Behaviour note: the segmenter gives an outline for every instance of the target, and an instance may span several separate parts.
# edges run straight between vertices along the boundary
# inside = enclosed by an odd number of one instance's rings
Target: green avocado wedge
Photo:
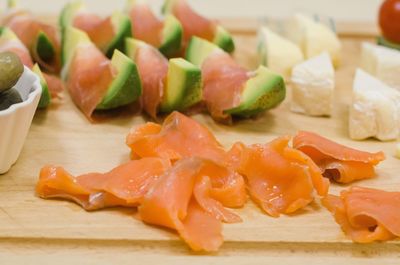
[[[400,44],[397,44],[392,42],[388,40],[382,36],[381,36],[379,37],[378,37],[377,41],[378,45],[384,46],[389,48],[396,49],[400,51]]]
[[[200,68],[181,58],[169,59],[169,65],[167,77],[167,82],[164,93],[164,97],[159,108],[161,112],[171,112],[175,110],[182,111],[196,104],[202,100],[202,85],[201,72]]]
[[[115,50],[111,60],[111,63],[118,73],[108,89],[106,94],[102,100],[98,105],[96,109],[99,110],[104,110],[111,109],[127,105],[136,101],[140,96],[142,92],[142,88],[141,83],[139,76],[138,70],[135,63],[128,57],[118,50]]]
[[[125,49],[125,38],[128,38],[132,36],[131,22],[128,16],[124,15],[123,13],[119,11],[115,11],[112,15],[111,17],[111,21],[114,28],[115,35],[110,42],[103,47],[99,48],[105,53],[107,57],[111,58],[114,54],[114,50],[124,51]]]
[[[61,29],[62,37],[64,39],[63,37],[65,29],[70,26],[73,26],[73,22],[76,15],[81,11],[85,9],[85,4],[81,1],[76,1],[68,3],[63,7],[63,8],[60,14],[58,23]]]
[[[61,71],[61,76],[64,81],[68,78],[68,73],[70,65],[77,48],[82,45],[93,45],[95,44],[91,43],[90,39],[86,33],[78,29],[71,26],[70,26],[66,28],[65,27],[64,36],[62,53],[63,63],[63,67]]]
[[[159,110],[162,112],[171,112],[175,110],[182,111],[196,104],[202,100],[202,85],[201,72],[200,68],[181,58],[174,58],[169,60],[165,86],[162,101],[161,101]],[[134,60],[140,47],[146,47],[144,48],[154,49],[158,52],[155,48],[147,44],[142,41],[130,38],[126,40],[126,54]]]
[[[38,55],[40,59],[46,62],[52,61],[54,58],[56,54],[56,52],[53,44],[46,34],[44,32],[40,31],[37,36],[35,41],[34,48],[36,50],[36,54]]]
[[[216,29],[216,31],[213,42],[214,43],[225,51],[229,53],[232,53],[235,49],[235,45],[232,37],[230,33],[225,29],[221,26],[218,25]]]
[[[162,42],[159,48],[160,52],[162,53],[168,58],[172,57],[178,54],[181,49],[182,40],[183,36],[183,29],[181,24],[174,16],[170,14],[171,15],[167,15],[164,21],[164,25],[162,33]]]
[[[261,66],[254,72],[255,76],[251,78],[247,81],[243,90],[240,103],[237,107],[224,111],[224,113],[234,115],[232,116],[249,117],[259,113],[273,108],[277,106],[285,99],[286,93],[286,89],[283,77],[271,71],[267,68],[263,66]]]
[[[51,102],[51,96],[48,87],[47,83],[38,64],[35,64],[32,69],[32,70],[39,78],[42,89],[42,92],[41,97],[39,101],[38,108],[41,109],[45,108],[49,106]]]
[[[109,86],[105,95],[96,108],[98,110],[108,110],[127,105],[136,101],[140,96],[142,92],[142,87],[138,71],[135,62],[118,50],[114,50],[111,60],[111,64],[115,72],[114,78]],[[69,69],[71,64],[75,57],[76,51],[83,46],[89,46],[94,49],[99,49],[90,40],[86,33],[73,27],[67,27],[65,31],[65,49],[63,50],[66,61],[62,71],[62,76],[65,81],[69,78]],[[97,64],[92,67],[99,67]]]
[[[197,37],[192,37],[190,40],[186,50],[186,60],[187,60],[193,64],[200,67],[203,63],[204,61],[210,54],[218,52],[224,52],[221,48],[214,44],[204,39]]]

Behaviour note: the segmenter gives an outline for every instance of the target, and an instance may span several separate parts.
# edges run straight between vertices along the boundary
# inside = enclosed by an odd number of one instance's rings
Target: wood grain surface
[[[317,201],[294,215],[272,218],[264,214],[250,201],[244,208],[235,211],[244,219],[243,223],[224,225],[225,242],[220,251],[213,254],[196,254],[191,252],[175,233],[144,224],[135,218],[135,209],[112,209],[95,212],[86,212],[72,202],[40,199],[34,195],[34,188],[40,168],[46,164],[62,165],[74,175],[94,171],[107,171],[129,159],[129,150],[124,143],[126,135],[131,127],[144,123],[147,118],[132,111],[98,124],[90,124],[72,103],[66,92],[62,101],[53,104],[48,110],[36,112],[30,132],[19,160],[9,173],[0,176],[0,264],[152,264],[157,262],[164,264],[318,264],[400,264],[400,241],[364,245],[354,244],[345,237],[329,213]],[[290,95],[281,106],[254,119],[238,121],[232,126],[216,124],[208,115],[196,115],[192,117],[206,125],[227,148],[236,141],[248,143],[262,143],[284,134],[293,134],[298,130],[311,130],[345,144],[368,151],[384,150],[388,159],[378,166],[378,178],[354,183],[361,186],[381,188],[387,190],[400,190],[400,161],[394,158],[395,142],[361,141],[351,141],[348,137],[348,105],[350,101],[353,75],[359,60],[360,38],[343,37],[343,62],[336,75],[335,107],[333,118],[313,118],[289,112]],[[236,35],[237,49],[235,56],[240,63],[250,68],[256,67],[254,34]],[[347,187],[333,184],[330,191],[336,195],[340,190]]]

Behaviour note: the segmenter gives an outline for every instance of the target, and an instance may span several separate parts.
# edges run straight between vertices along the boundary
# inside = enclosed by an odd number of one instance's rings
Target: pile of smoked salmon
[[[245,207],[248,198],[252,199],[266,215],[274,217],[295,212],[305,207],[313,201],[321,201],[323,206],[330,211],[346,235],[355,242],[366,242],[390,240],[400,236],[400,192],[391,192],[359,187],[352,187],[341,192],[339,196],[329,194],[330,182],[347,183],[376,176],[374,167],[385,159],[383,152],[373,153],[365,152],[346,147],[310,132],[299,132],[294,137],[288,136],[279,137],[268,143],[247,145],[237,142],[227,151],[207,128],[194,120],[178,112],[174,112],[167,117],[162,125],[150,122],[132,129],[125,139],[131,151],[131,160],[106,173],[90,173],[74,177],[61,167],[48,165],[42,168],[36,188],[37,195],[44,199],[61,198],[73,201],[86,210],[96,210],[116,206],[137,208],[139,219],[146,223],[174,230],[194,251],[217,251],[223,242],[222,223],[236,223],[242,221],[241,217],[235,212],[235,208]]]

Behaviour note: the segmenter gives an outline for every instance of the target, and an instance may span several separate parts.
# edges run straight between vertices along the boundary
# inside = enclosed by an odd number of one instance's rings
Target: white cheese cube
[[[393,87],[400,90],[400,52],[394,49],[389,48],[377,45],[370,43],[365,42],[362,43],[361,62],[360,66],[361,68],[382,81],[389,86]]]
[[[332,111],[333,98],[335,83],[335,75],[332,63],[328,53],[325,52],[320,55],[297,65],[293,68],[291,80],[292,94],[291,111],[302,113],[309,115],[316,116],[330,116]]]
[[[381,81],[360,69],[357,69],[353,85],[353,95],[352,104],[350,108],[349,127],[350,138],[358,140],[374,137],[382,141],[391,140],[398,138],[400,130],[400,92],[393,88],[388,86]]]
[[[258,38],[258,55],[260,59],[261,64],[266,66],[273,71],[278,73],[282,75],[286,78],[290,78],[290,75],[293,67],[304,60],[302,52],[298,46],[292,42],[281,36],[275,33],[266,27],[261,27],[259,31]]]
[[[338,38],[334,32],[324,24],[315,21],[309,17],[305,15],[301,14],[295,14],[290,20],[287,26],[287,37],[297,44],[302,50],[305,58],[311,58],[320,54],[325,51],[328,52],[331,57],[333,63],[335,67],[339,65],[340,61],[341,44]]]

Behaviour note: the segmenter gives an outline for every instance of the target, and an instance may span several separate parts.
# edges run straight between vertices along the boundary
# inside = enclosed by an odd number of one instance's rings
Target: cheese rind
[[[323,52],[328,52],[330,56],[335,67],[337,67],[340,63],[341,44],[338,38],[334,32],[330,28],[323,24],[314,20],[307,16],[302,14],[295,14],[290,20],[287,26],[287,37],[299,46],[302,50],[306,59],[311,58],[320,54]]]
[[[389,86],[400,90],[400,51],[393,49],[377,45],[371,43],[363,42],[362,47],[360,67],[367,72],[376,77],[382,81]]]
[[[352,139],[359,140],[365,139],[370,137],[374,137],[382,141],[394,140],[398,138],[400,131],[400,92],[393,88],[388,86],[384,83],[361,69],[357,69],[353,85],[353,95],[352,104],[350,108],[349,125],[349,134]]]
[[[258,55],[261,64],[268,67],[269,69],[282,75],[286,78],[290,78],[291,72],[293,67],[297,64],[303,61],[304,58],[302,52],[298,46],[292,42],[285,38],[279,35],[266,27],[261,27],[258,33]]]
[[[295,112],[302,113],[313,116],[330,116],[332,112],[333,97],[335,84],[334,69],[328,53],[324,52],[322,54],[297,65],[293,68],[291,80],[292,94],[291,110]]]

